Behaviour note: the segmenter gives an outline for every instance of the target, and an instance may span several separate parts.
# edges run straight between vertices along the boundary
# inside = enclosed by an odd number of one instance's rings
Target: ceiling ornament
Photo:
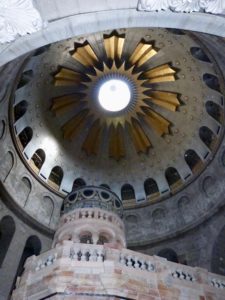
[[[223,0],[139,0],[138,5],[138,10],[152,11],[167,10],[169,9],[176,12],[203,12],[215,14],[225,14],[225,1]]]
[[[42,29],[45,24],[41,18],[40,14],[34,6],[32,0],[1,0],[0,3],[0,44],[11,42],[19,36],[23,36],[27,34],[30,34]]]
[[[69,68],[61,66],[54,78],[55,87],[59,88],[62,94],[52,99],[51,111],[59,118],[63,119],[62,130],[65,139],[72,140],[76,138],[84,129],[87,133],[82,145],[82,149],[89,155],[97,155],[104,140],[107,136],[108,152],[108,156],[118,160],[126,155],[125,136],[129,136],[137,153],[147,153],[152,144],[148,133],[145,126],[149,127],[159,135],[169,134],[169,128],[172,123],[161,114],[164,110],[175,112],[180,104],[177,93],[161,90],[164,82],[172,82],[176,80],[176,71],[169,63],[165,63],[156,67],[151,67],[151,58],[157,55],[158,51],[153,44],[142,40],[137,44],[136,48],[125,52],[124,49],[126,39],[125,35],[120,35],[115,32],[110,35],[104,35],[102,47],[99,54],[94,49],[90,43],[86,41],[82,44],[75,44],[75,50],[70,54],[75,61],[74,68]],[[110,112],[105,110],[99,105],[98,98],[98,91],[102,84],[109,79],[118,79],[126,82],[130,89],[131,93],[131,100],[128,106],[118,112]],[[62,93],[63,87],[66,91]],[[73,92],[70,91],[73,86]],[[158,83],[161,87],[159,90]],[[162,108],[159,113],[159,108]]]

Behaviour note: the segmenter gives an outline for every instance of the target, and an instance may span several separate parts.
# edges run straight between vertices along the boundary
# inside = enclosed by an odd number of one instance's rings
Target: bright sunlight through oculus
[[[108,80],[101,85],[99,89],[98,99],[100,104],[104,109],[109,111],[114,112],[120,111],[127,107],[129,103],[131,98],[131,94],[129,86],[125,81],[116,79],[110,79],[112,80]]]

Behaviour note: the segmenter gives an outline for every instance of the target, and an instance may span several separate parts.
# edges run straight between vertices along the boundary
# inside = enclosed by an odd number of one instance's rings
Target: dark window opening
[[[86,185],[85,181],[81,178],[79,178],[75,180],[74,179],[73,186],[72,190],[76,190],[76,189],[81,187],[86,186]]]
[[[144,185],[144,189],[147,197],[148,196],[152,194],[160,192],[159,191],[158,186],[155,180],[151,178],[149,178],[145,180]]]
[[[24,148],[26,147],[31,140],[33,135],[33,132],[31,128],[30,127],[26,127],[19,135],[20,136],[18,136],[23,147]]]
[[[209,149],[212,150],[216,141],[217,140],[215,135],[208,127],[204,126],[202,126],[199,130],[199,134],[200,138]]]
[[[45,160],[45,153],[42,149],[38,149],[33,155],[31,159],[31,160],[37,169],[40,170]]]
[[[201,61],[208,62],[210,63],[211,62],[207,55],[205,53],[201,48],[197,47],[192,47],[190,50],[190,51],[192,55],[192,56]]]
[[[135,199],[135,192],[133,187],[129,184],[126,184],[122,186],[121,191],[121,196],[122,200],[130,200]]]
[[[28,102],[24,100],[20,102],[14,107],[14,116],[15,122],[21,118],[26,112],[27,111],[28,103]]]
[[[212,89],[217,91],[220,92],[220,86],[218,78],[214,75],[206,73],[206,74],[203,75],[203,79],[207,86]]]

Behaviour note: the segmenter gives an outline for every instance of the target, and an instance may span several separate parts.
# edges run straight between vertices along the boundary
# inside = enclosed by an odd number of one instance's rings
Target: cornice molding
[[[34,6],[32,0],[1,0],[0,3],[0,44],[7,43],[14,41],[18,36],[23,36],[27,34],[30,34],[42,29],[46,24],[42,19],[39,12]]]
[[[225,15],[225,1],[223,0],[139,0],[138,3],[138,10],[151,11],[170,10],[176,12],[199,12],[217,14],[221,14]]]

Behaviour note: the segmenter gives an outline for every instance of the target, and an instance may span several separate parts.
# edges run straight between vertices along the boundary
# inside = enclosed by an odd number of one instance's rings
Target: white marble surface
[[[0,44],[7,43],[14,41],[18,36],[22,36],[33,33],[43,28],[45,24],[36,8],[33,5],[32,0],[1,0],[0,3]]]
[[[225,16],[225,1],[223,0],[139,0],[138,5],[138,9],[141,10],[150,11],[171,10],[175,12],[202,12],[216,14],[224,14]]]
[[[37,32],[20,37],[12,43],[0,44],[0,66],[19,56],[49,43],[55,42],[75,36],[110,29],[130,27],[150,27],[173,28],[177,28],[181,29],[207,33],[225,37],[225,25],[224,16],[201,13],[186,14],[184,13],[174,13],[170,11],[151,12],[147,13],[146,12],[137,10],[137,0],[125,0],[121,1],[117,0],[113,1],[107,0],[96,0],[94,6],[92,0],[67,0],[63,1],[59,0],[35,0],[34,3],[41,15],[43,19],[49,22],[47,27]]]

